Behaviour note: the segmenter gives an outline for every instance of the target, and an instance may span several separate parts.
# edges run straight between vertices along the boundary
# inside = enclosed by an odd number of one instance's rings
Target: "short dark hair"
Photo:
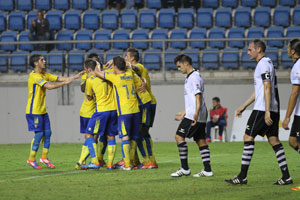
[[[181,55],[177,55],[174,59],[174,63],[176,64],[178,62],[182,63],[187,62],[188,62],[189,65],[192,65],[192,59],[188,56],[184,54],[179,54]]]
[[[101,62],[99,55],[96,53],[91,53],[88,55],[88,59],[91,59],[96,58],[96,61]]]
[[[256,48],[260,47],[258,48],[261,48],[262,52],[265,52],[266,48],[266,45],[262,40],[256,39],[251,42],[254,43],[254,47]]]
[[[120,56],[115,56],[113,59],[113,64],[116,65],[116,66],[119,70],[124,71],[126,70],[126,63],[124,58]]]
[[[128,48],[127,51],[130,55],[132,57],[134,57],[135,61],[139,61],[139,53],[137,49],[135,48]]]
[[[96,65],[97,67],[97,62],[95,60],[88,58],[90,59],[85,60],[84,64],[87,69],[90,68],[93,70],[95,70]]]
[[[42,16],[44,16],[44,14],[43,10],[39,10],[38,9],[37,14],[40,13],[41,13]]]
[[[300,41],[297,37],[296,39],[291,40],[289,43],[291,49],[295,49],[295,46],[297,45],[294,45]]]
[[[220,103],[220,98],[219,97],[215,97],[211,100],[217,101],[216,102]]]
[[[295,43],[293,48],[298,56],[300,56],[300,41],[296,42],[298,43]]]
[[[33,54],[35,55],[30,56],[30,67],[31,65],[34,69],[35,67],[34,63],[39,61],[39,60],[41,56],[42,55],[37,54]]]

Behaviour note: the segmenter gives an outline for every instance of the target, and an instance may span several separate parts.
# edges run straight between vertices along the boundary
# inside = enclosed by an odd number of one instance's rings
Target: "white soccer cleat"
[[[193,177],[209,177],[213,176],[213,172],[211,171],[212,172],[208,172],[204,170],[202,170],[202,171],[198,173],[193,175]]]
[[[118,168],[119,170],[130,171],[131,169],[131,167],[127,167],[127,169],[125,166],[121,166],[123,167]]]
[[[171,177],[178,177],[185,176],[189,176],[191,173],[190,169],[186,170],[182,169],[184,168],[179,168],[177,171],[171,174]]]

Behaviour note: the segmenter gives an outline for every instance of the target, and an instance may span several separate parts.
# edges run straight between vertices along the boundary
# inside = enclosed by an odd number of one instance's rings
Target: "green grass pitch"
[[[214,173],[213,177],[196,178],[190,177],[173,178],[169,175],[180,167],[177,149],[175,142],[156,142],[154,151],[159,165],[158,169],[123,171],[116,170],[110,171],[105,169],[84,171],[74,169],[75,164],[79,157],[81,149],[81,144],[51,144],[49,159],[56,165],[56,169],[49,169],[35,170],[25,164],[29,153],[30,144],[6,145],[0,145],[0,199],[51,199],[55,200],[62,199],[103,199],[107,200],[116,199],[189,199],[222,200],[227,199],[252,200],[293,200],[300,199],[300,191],[292,191],[291,187],[300,186],[300,155],[288,146],[288,142],[283,142],[287,157],[288,166],[294,181],[294,185],[282,186],[272,185],[281,175],[273,150],[267,142],[256,142],[254,154],[248,174],[248,185],[242,186],[233,186],[225,183],[224,179],[233,177],[239,172],[243,146],[242,142],[230,143],[210,143],[212,169]],[[194,143],[189,142],[189,162],[192,174],[200,172],[203,167],[199,151]],[[118,143],[115,161],[119,161],[121,157],[120,147]]]

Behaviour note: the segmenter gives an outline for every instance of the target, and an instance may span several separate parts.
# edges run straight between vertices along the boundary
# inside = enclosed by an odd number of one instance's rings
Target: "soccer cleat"
[[[296,187],[290,188],[294,191],[300,191],[300,186]]]
[[[99,160],[99,163],[101,167],[105,167],[106,166],[106,162],[103,160]]]
[[[77,164],[76,162],[75,169],[80,170],[82,169],[78,163]]]
[[[219,140],[222,141],[222,136],[219,136]]]
[[[106,166],[107,171],[108,170],[112,170],[116,169],[115,165],[111,165],[113,166]]]
[[[198,173],[193,175],[193,177],[209,177],[213,176],[213,172],[211,172],[213,171],[209,172],[202,170],[202,171]]]
[[[211,140],[212,139],[208,138],[207,137],[206,142],[211,142]]]
[[[81,168],[82,169],[86,169],[84,170],[91,169],[98,169],[101,167],[99,166],[101,165],[90,162],[89,164],[85,165],[83,165],[79,163],[77,163]]]
[[[152,163],[151,163],[147,165],[146,165],[144,163],[140,164],[140,165],[133,168],[133,169],[137,170],[135,169],[152,169],[153,167]]]
[[[236,177],[229,179],[225,179],[225,182],[235,185],[238,185],[247,184],[247,177],[243,179],[242,179],[237,176]]]
[[[158,168],[158,164],[156,163],[154,164],[152,164],[152,169],[157,169]]]
[[[184,168],[179,168],[177,171],[171,174],[171,177],[178,177],[185,176],[189,176],[191,173],[190,169],[186,170],[182,169]]]
[[[292,178],[290,177],[287,179],[281,178],[277,180],[274,184],[275,185],[288,185],[293,183]]]
[[[127,167],[127,169],[124,164],[122,167],[118,168],[118,169],[126,171],[130,171],[131,169],[131,167]]]
[[[35,169],[42,169],[42,167],[38,165],[36,161],[35,160],[33,161],[27,160],[27,164],[30,166],[31,166]]]
[[[124,167],[125,163],[125,162],[126,161],[122,160],[117,163],[115,165],[116,168],[119,169],[123,167]]]
[[[48,159],[42,158],[40,158],[40,162],[44,164],[49,168],[53,168],[52,169],[56,167],[52,164],[51,163]]]

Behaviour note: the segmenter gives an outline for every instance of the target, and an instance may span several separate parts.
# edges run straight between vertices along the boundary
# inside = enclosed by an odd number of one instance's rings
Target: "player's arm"
[[[300,85],[292,85],[292,90],[289,98],[288,107],[286,113],[285,118],[282,124],[282,126],[285,130],[289,130],[288,125],[290,121],[290,117],[293,111],[296,104],[299,93],[300,87]]]
[[[253,91],[252,95],[245,101],[243,105],[239,107],[236,111],[236,116],[239,117],[241,116],[243,111],[250,105],[255,101],[255,91]]]
[[[95,67],[95,68],[94,72],[96,76],[102,79],[105,79],[105,74],[102,70],[101,72],[98,67]]]
[[[72,82],[65,82],[55,83],[51,83],[47,82],[43,87],[44,87],[49,90],[55,89],[61,87],[70,83]]]
[[[59,76],[57,81],[63,82],[66,81],[71,81],[71,82],[76,79],[80,78],[80,76],[85,72],[83,71],[82,71],[77,74],[73,76],[69,77]]]
[[[137,87],[137,91],[142,92],[142,93],[146,91],[146,87],[147,85],[145,79],[144,79],[140,77],[134,72],[133,73],[133,79],[135,87],[136,89]],[[140,85],[138,84],[141,83]]]
[[[133,71],[140,77],[141,77],[141,72],[140,68],[136,65],[132,64],[131,66]]]
[[[86,87],[85,90],[85,94],[87,98],[89,101],[93,100],[93,96],[92,85],[90,81],[90,79],[87,79],[85,82]]]
[[[195,95],[196,101],[196,108],[194,116],[194,119],[192,123],[192,126],[196,125],[198,118],[202,103],[202,97],[201,93],[199,93]]]
[[[84,94],[85,92],[86,82],[85,81],[82,85],[81,83],[81,90]]]
[[[264,88],[264,92],[265,108],[265,122],[268,126],[272,125],[273,122],[270,116],[270,112],[271,96],[271,82],[269,81],[265,81],[263,82]]]
[[[175,116],[175,120],[178,121],[182,120],[184,117],[186,113],[185,109],[183,112],[178,112]]]

